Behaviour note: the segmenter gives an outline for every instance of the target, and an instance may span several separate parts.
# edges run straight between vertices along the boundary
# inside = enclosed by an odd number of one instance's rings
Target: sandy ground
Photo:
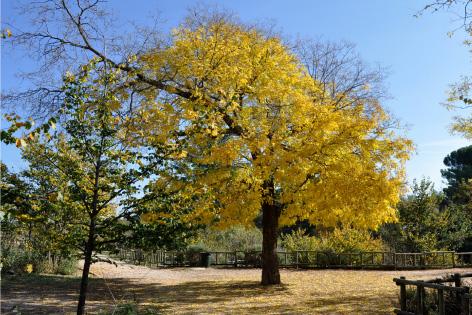
[[[391,314],[397,302],[398,290],[392,279],[403,275],[408,279],[426,279],[439,277],[456,272],[472,272],[472,269],[458,269],[415,271],[318,270],[281,270],[283,285],[266,288],[259,286],[261,269],[174,268],[170,269],[154,269],[120,263],[116,266],[105,263],[98,263],[92,266],[93,277],[90,283],[90,290],[87,302],[87,313],[113,312],[120,303],[136,303],[142,310],[150,308],[154,310],[153,314]],[[74,313],[80,278],[42,275],[21,277],[7,276],[2,277],[1,307],[3,315],[19,311],[23,314],[65,314]]]

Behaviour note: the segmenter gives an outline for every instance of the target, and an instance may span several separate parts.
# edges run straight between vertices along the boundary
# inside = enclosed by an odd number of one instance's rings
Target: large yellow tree
[[[152,186],[153,190],[179,189],[182,197],[177,200],[187,200],[194,205],[188,214],[188,204],[174,204],[177,213],[186,213],[186,219],[222,226],[236,224],[252,224],[254,218],[262,213],[263,223],[263,261],[262,284],[280,283],[276,256],[277,234],[279,226],[305,219],[326,226],[347,225],[370,228],[395,219],[394,205],[402,188],[403,165],[411,148],[411,142],[392,133],[392,121],[375,98],[362,96],[370,87],[354,79],[354,85],[343,85],[342,79],[349,77],[349,73],[336,77],[336,69],[325,68],[319,77],[314,62],[310,65],[301,53],[300,59],[277,36],[248,27],[219,15],[189,19],[173,32],[171,41],[157,41],[152,49],[148,49],[154,33],[147,34],[144,49],[137,49],[137,60],[126,54],[116,57],[121,48],[113,44],[111,49],[104,49],[96,39],[101,37],[93,24],[97,3],[77,4],[77,10],[72,9],[73,3],[58,0],[49,3],[51,11],[61,13],[71,28],[47,28],[51,20],[46,20],[38,30],[12,36],[21,42],[38,44],[46,54],[46,69],[70,57],[76,63],[76,50],[92,54],[100,61],[105,61],[120,74],[125,71],[127,78],[122,87],[123,99],[128,98],[130,117],[123,117],[127,124],[135,124],[134,137],[127,139],[154,149],[158,157],[170,161]],[[33,98],[39,109],[46,102],[51,109],[61,98],[64,90],[42,88],[14,95],[4,100],[14,104]],[[66,29],[65,33],[51,34],[51,29]]]
[[[172,156],[175,162],[172,174],[161,175],[154,184],[155,189],[179,189],[182,194],[195,195],[193,211],[186,216],[188,220],[215,224],[223,227],[235,224],[253,224],[254,218],[262,212],[263,237],[262,270],[262,285],[280,283],[276,250],[279,227],[305,219],[314,224],[333,226],[342,224],[364,228],[375,228],[382,223],[395,220],[394,206],[399,198],[403,181],[403,165],[411,148],[410,141],[394,134],[390,129],[392,121],[377,101],[354,100],[348,95],[327,95],[326,82],[321,83],[312,77],[298,59],[278,38],[224,19],[214,19],[203,23],[184,25],[173,32],[173,43],[166,49],[149,52],[139,60],[148,79],[163,83],[161,88],[145,90],[138,119],[140,136],[151,146],[174,145],[179,147],[179,154]]]

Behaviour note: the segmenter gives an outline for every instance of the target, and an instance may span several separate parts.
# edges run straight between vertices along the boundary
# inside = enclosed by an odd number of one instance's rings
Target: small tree
[[[138,151],[126,143],[126,125],[129,118],[121,110],[121,100],[117,88],[118,75],[117,71],[108,71],[105,64],[93,60],[87,65],[83,66],[77,77],[69,73],[65,78],[64,92],[66,96],[62,110],[62,125],[52,138],[31,140],[24,150],[26,158],[35,164],[33,170],[38,178],[47,175],[43,172],[41,176],[37,171],[46,168],[50,169],[50,174],[58,176],[56,185],[60,190],[54,192],[57,200],[67,200],[68,206],[78,213],[68,224],[75,226],[74,233],[69,232],[69,245],[79,248],[84,260],[77,314],[84,314],[90,267],[94,260],[94,253],[101,250],[108,245],[118,242],[123,236],[122,230],[127,226],[119,223],[130,214],[126,208],[119,208],[121,198],[135,194],[138,182],[143,179],[143,173],[136,165],[140,156]],[[55,211],[63,211],[63,208]]]

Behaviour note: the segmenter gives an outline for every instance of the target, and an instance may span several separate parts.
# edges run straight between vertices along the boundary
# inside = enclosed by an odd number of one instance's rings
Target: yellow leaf
[[[18,148],[22,147],[26,147],[27,146],[27,142],[22,138],[18,139],[16,141],[16,147]]]

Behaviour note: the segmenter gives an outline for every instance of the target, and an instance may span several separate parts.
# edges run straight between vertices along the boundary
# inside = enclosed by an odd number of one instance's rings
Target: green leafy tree
[[[449,207],[445,208],[441,206],[444,198],[443,195],[435,191],[432,182],[423,179],[419,182],[414,182],[411,194],[401,200],[397,207],[399,220],[397,223],[384,225],[380,231],[380,233],[385,242],[393,249],[397,251],[403,251],[418,252],[440,250],[450,250],[457,249],[463,242],[467,234],[468,224],[461,215],[461,210],[455,207]]]
[[[148,191],[145,195],[130,202],[132,210],[133,216],[128,219],[130,225],[129,236],[125,241],[125,246],[133,248],[138,248],[146,250],[164,249],[173,250],[184,250],[202,226],[183,221],[178,213],[173,209],[172,205],[177,202],[178,194],[167,194]]]
[[[454,198],[454,203],[448,206],[455,221],[457,222],[456,225],[461,227],[458,231],[447,235],[447,237],[459,240],[455,243],[457,249],[461,251],[472,251],[472,183],[470,179],[466,181],[462,181],[458,186]]]
[[[440,215],[439,204],[441,200],[441,195],[434,191],[433,183],[422,179],[419,183],[415,182],[412,189],[412,194],[400,202],[398,206],[403,247],[407,250],[418,252],[434,250],[438,248],[437,229],[445,223],[439,221]]]
[[[77,250],[70,246],[70,240],[74,237],[75,223],[81,215],[75,210],[74,204],[70,203],[62,184],[60,174],[44,163],[44,156],[34,154],[35,150],[30,146],[23,151],[23,158],[28,161],[28,169],[18,174],[11,174],[3,164],[2,169],[2,246],[4,258],[14,258],[5,256],[24,255],[28,256],[28,263],[33,266],[33,271],[41,271],[56,272],[63,261],[70,260]]]
[[[67,244],[79,248],[84,261],[77,314],[84,314],[90,267],[94,260],[94,254],[110,245],[120,241],[128,225],[124,224],[124,218],[129,215],[127,208],[119,209],[120,200],[137,192],[138,183],[144,178],[143,169],[136,166],[141,156],[137,149],[126,143],[126,125],[129,119],[121,110],[121,96],[116,88],[119,77],[118,71],[108,71],[106,64],[93,61],[83,67],[78,75],[67,74],[64,80],[65,101],[62,110],[62,121],[61,128],[51,138],[47,137],[32,140],[25,148],[27,159],[34,159],[33,175],[37,178],[58,181],[53,187],[60,187],[58,191],[54,192],[56,200],[66,202],[73,212],[79,214],[69,223],[73,228],[68,234]],[[48,178],[46,173],[53,174],[53,178]],[[41,175],[37,173],[43,170],[47,172]],[[52,214],[60,209],[51,209]]]
[[[10,172],[7,166],[1,162],[0,181],[0,195],[1,200],[0,209],[1,213],[2,249],[2,271],[8,270],[10,266],[7,262],[8,255],[12,255],[12,251],[20,244],[26,245],[26,241],[31,240],[32,236],[31,205],[29,201],[29,195],[31,187],[17,174]]]

